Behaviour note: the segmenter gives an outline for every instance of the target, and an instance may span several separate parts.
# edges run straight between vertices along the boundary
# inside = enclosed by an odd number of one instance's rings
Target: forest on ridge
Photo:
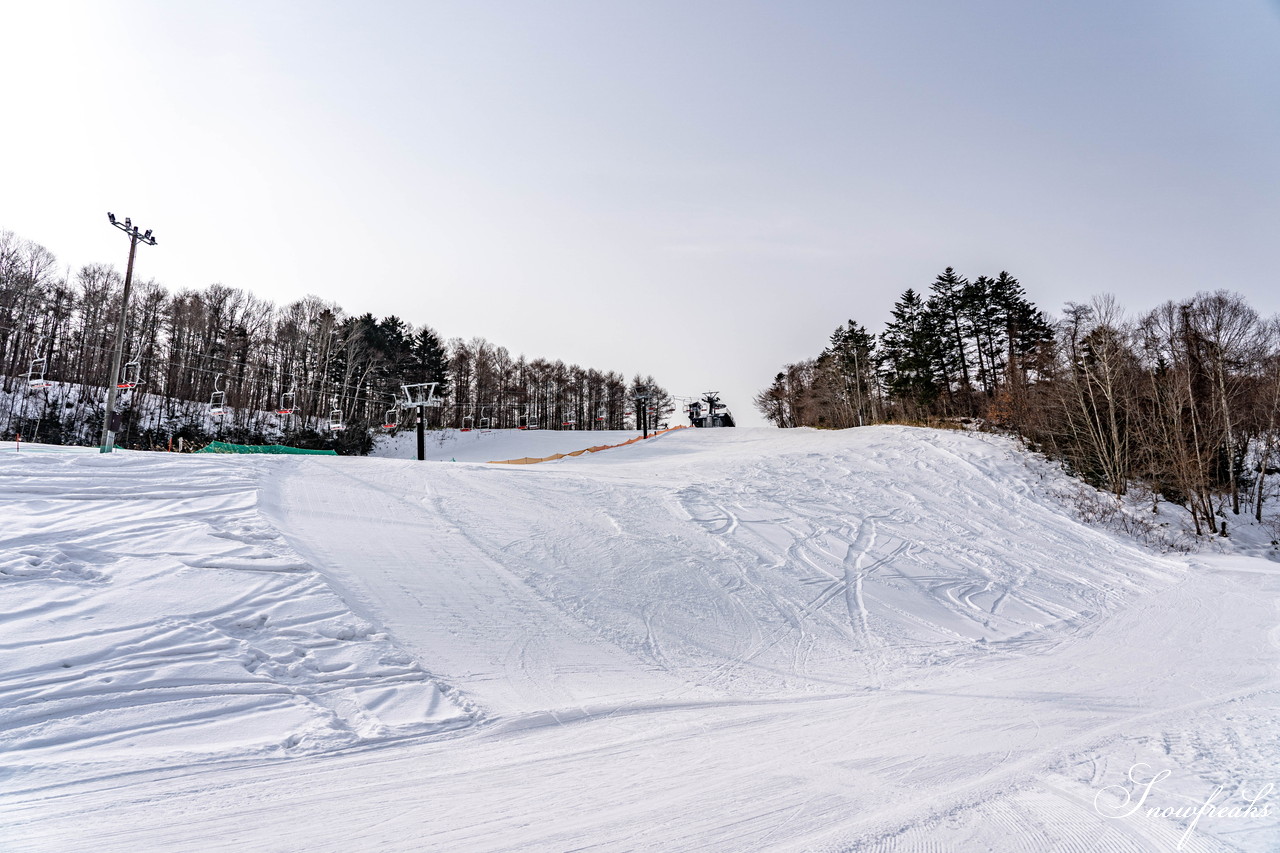
[[[1086,303],[1068,303],[1061,317],[1051,318],[1030,300],[1020,282],[1007,272],[969,279],[947,267],[924,292],[905,290],[879,335],[852,319],[836,328],[817,357],[785,366],[753,402],[776,427],[843,428],[880,423],[951,425],[967,421],[1013,433],[1092,484],[1120,496],[1138,487],[1154,501],[1164,498],[1187,509],[1196,533],[1228,533],[1228,516],[1249,512],[1260,522],[1277,468],[1277,442],[1280,437],[1280,317],[1262,318],[1241,295],[1221,290],[1169,301],[1139,316],[1128,316],[1114,296],[1099,296]]]
[[[636,427],[635,394],[646,393],[650,427],[667,421],[674,408],[670,394],[653,378],[515,354],[483,337],[443,340],[434,329],[398,318],[348,313],[338,304],[310,295],[280,307],[245,290],[220,284],[171,291],[158,281],[134,278],[125,328],[125,363],[135,363],[138,385],[121,393],[122,423],[116,441],[127,448],[164,448],[179,437],[198,445],[214,438],[251,444],[280,442],[302,447],[334,447],[341,452],[368,452],[372,431],[384,426],[404,384],[436,382],[441,406],[428,410],[428,427],[619,429]],[[88,264],[75,271],[61,269],[53,252],[8,230],[0,233],[0,435],[58,444],[96,444],[101,430],[107,384],[123,377],[109,377],[124,276],[110,264]],[[223,417],[210,416],[211,400],[221,390],[229,410]],[[327,429],[332,417],[342,420],[341,431]]]

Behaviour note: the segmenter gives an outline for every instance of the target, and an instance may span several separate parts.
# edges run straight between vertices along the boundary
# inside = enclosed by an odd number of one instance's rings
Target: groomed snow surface
[[[833,851],[1272,851],[1280,849],[1280,743],[1280,569],[1254,556],[1164,556],[1076,521],[1059,499],[1064,477],[998,437],[896,427],[844,431],[683,430],[614,450],[525,467],[483,464],[625,440],[635,434],[478,432],[429,438],[433,462],[415,462],[413,435],[389,437],[378,458],[202,456],[133,453],[0,451],[0,851],[828,850]]]

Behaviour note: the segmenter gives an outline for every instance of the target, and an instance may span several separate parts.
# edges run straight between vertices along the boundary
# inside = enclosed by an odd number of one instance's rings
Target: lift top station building
[[[711,391],[705,392],[701,400],[690,403],[688,411],[691,425],[699,428],[714,427],[735,427],[735,422],[732,414],[720,400],[718,392]]]

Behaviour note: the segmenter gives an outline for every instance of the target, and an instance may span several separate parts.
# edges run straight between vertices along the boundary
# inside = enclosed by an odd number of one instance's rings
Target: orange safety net
[[[625,442],[613,445],[596,446],[568,453],[562,453],[540,458],[528,457],[517,459],[491,461],[487,464],[511,464],[518,465],[533,464],[560,459],[570,456],[576,457],[586,453],[593,453],[615,448],[623,447],[644,440],[645,436],[638,436]],[[651,433],[647,438],[651,439],[670,432],[689,428],[689,425],[680,425],[669,429]]]

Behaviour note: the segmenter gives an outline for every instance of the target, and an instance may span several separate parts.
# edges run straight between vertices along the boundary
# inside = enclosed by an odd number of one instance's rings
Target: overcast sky
[[[177,289],[223,282],[284,304],[312,292],[355,313],[393,314],[451,337],[484,336],[514,352],[628,372],[649,371],[677,395],[718,388],[741,422],[759,423],[749,399],[787,362],[816,355],[835,325],[851,317],[877,330],[905,287],[923,288],[948,264],[971,277],[1010,270],[1047,311],[1105,290],[1136,310],[1204,289],[1237,289],[1265,313],[1280,312],[1280,5],[1272,0],[882,0],[878,2],[559,2],[80,2],[0,0],[0,226],[50,248],[64,265],[125,261],[126,240],[105,221],[108,209],[156,232],[160,245],[140,250],[137,274]]]

